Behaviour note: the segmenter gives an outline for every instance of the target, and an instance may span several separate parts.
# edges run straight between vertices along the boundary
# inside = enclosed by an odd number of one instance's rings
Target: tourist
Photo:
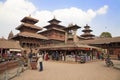
[[[43,58],[47,61],[49,59],[48,52],[47,54],[46,52],[44,57],[46,58]]]
[[[37,57],[35,53],[34,52],[32,57],[31,64],[31,69],[37,69]]]
[[[100,59],[100,55],[98,51],[97,55],[97,59]]]
[[[41,53],[37,53],[37,55],[38,59],[37,64],[39,68],[39,71],[43,71],[43,57]]]
[[[28,55],[30,61],[31,63],[32,58],[32,54],[33,56],[32,51],[32,49]]]
[[[117,58],[118,56],[118,60],[120,60],[120,54],[118,52]]]
[[[28,67],[31,68],[30,64],[32,59],[32,49],[28,55]]]
[[[104,60],[104,53],[101,53],[101,59]]]
[[[64,61],[64,54],[62,52],[62,61]]]
[[[59,58],[59,55],[58,51],[57,52],[56,50],[55,57],[58,62]]]

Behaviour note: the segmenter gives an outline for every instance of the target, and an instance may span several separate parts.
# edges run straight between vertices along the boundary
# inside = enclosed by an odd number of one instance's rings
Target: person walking
[[[37,57],[35,53],[33,53],[31,64],[31,68],[35,70],[36,68],[37,70]]]
[[[48,53],[45,53],[45,58],[44,58],[47,62],[49,58],[48,56]]]
[[[32,50],[31,50],[28,55],[28,68],[31,69],[31,64],[32,58],[33,54],[32,56]]]
[[[41,53],[37,53],[38,61],[37,60],[37,65],[39,65],[39,71],[43,71],[43,57]]]
[[[120,60],[120,54],[119,53],[117,54],[118,60]]]

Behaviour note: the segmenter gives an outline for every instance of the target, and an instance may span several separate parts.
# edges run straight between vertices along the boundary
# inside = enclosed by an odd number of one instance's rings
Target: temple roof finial
[[[56,19],[55,14],[53,19]]]
[[[73,26],[73,25],[72,21],[68,26],[69,27]]]
[[[29,14],[29,17],[31,17],[31,14]]]
[[[62,21],[57,20],[55,16],[55,14],[53,18],[53,19],[49,21],[47,21],[51,24],[58,24]]]

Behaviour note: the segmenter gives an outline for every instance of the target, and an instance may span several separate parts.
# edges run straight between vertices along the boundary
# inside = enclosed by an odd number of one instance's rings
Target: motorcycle
[[[105,61],[105,62],[107,66],[107,67],[114,66],[114,65],[110,58],[106,58]]]

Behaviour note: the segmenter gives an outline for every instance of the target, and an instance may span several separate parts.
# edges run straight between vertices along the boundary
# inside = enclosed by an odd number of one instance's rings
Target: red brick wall
[[[0,74],[7,70],[8,70],[18,67],[18,61],[8,61],[10,62],[6,62],[0,63]]]

